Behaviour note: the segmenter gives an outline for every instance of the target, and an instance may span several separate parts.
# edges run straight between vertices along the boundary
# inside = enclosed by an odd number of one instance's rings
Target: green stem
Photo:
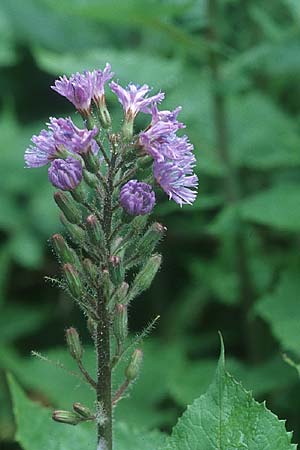
[[[110,317],[108,309],[109,299],[109,295],[105,290],[100,288],[98,294],[98,299],[97,310],[99,318],[96,330],[97,377],[97,402],[99,410],[98,425],[98,447],[102,450],[112,450],[112,411],[111,376],[110,345]],[[111,252],[110,245],[110,238],[112,230],[112,202],[114,175],[115,155],[113,154],[110,161],[107,179],[107,189],[104,201],[103,214],[103,228],[105,235],[107,248],[106,257],[108,258]],[[108,266],[108,259],[105,264]],[[102,412],[104,416],[102,421]]]
[[[97,426],[98,428],[98,447],[102,450],[112,450],[112,409],[111,386],[110,348],[110,323],[109,316],[106,305],[106,299],[102,297],[98,299],[98,311],[99,319],[96,330],[96,344],[97,366],[97,384],[96,388],[97,394],[97,402],[99,414]]]

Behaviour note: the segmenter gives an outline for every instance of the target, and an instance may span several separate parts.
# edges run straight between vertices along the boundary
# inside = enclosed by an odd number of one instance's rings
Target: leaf
[[[215,377],[207,392],[189,406],[174,428],[171,436],[167,441],[166,449],[171,450],[235,450],[239,449],[258,450],[296,450],[296,445],[291,444],[292,433],[286,433],[284,422],[280,420],[262,404],[257,403],[252,397],[225,369],[224,347],[222,343],[222,349]]]
[[[269,99],[261,94],[252,93],[245,96],[233,97],[229,103],[228,114],[230,118],[230,134],[232,139],[230,144],[231,154],[234,164],[239,167],[245,167],[262,171],[276,168],[300,166],[300,141],[298,131],[294,122],[286,115]],[[267,116],[268,120],[264,120]]]
[[[25,307],[20,305],[8,305],[1,309],[0,320],[0,338],[1,344],[14,340],[18,338],[27,334],[31,334],[35,332],[46,320],[48,315],[46,310],[41,308],[38,309],[36,308]]]
[[[278,339],[283,349],[293,351],[300,356],[300,307],[299,296],[300,288],[299,269],[294,270],[290,269],[283,273],[274,291],[261,298],[256,304],[254,310],[258,315],[270,324],[273,335]]]
[[[300,231],[299,184],[281,184],[264,191],[258,193],[244,200],[240,207],[241,214],[244,219],[256,223],[273,227],[283,231],[298,232]]]
[[[12,397],[14,413],[17,427],[17,432],[15,438],[24,450],[70,450],[95,449],[96,445],[96,432],[94,426],[88,424],[84,424],[74,427],[64,425],[53,422],[51,418],[51,411],[28,399],[13,377],[9,374],[8,379]],[[114,436],[115,440],[115,450],[141,450],[141,448],[148,450],[156,450],[163,440],[163,434],[156,432],[139,432],[121,423],[122,424],[116,424]]]

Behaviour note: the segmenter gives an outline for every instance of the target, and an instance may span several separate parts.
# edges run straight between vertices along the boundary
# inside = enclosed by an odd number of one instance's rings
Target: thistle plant
[[[124,374],[124,382],[112,393],[112,373],[128,349],[128,309],[132,300],[149,288],[161,264],[161,256],[154,251],[167,230],[161,223],[151,222],[150,216],[156,202],[155,190],[161,189],[180,206],[193,203],[196,197],[198,180],[193,171],[195,160],[192,145],[186,136],[178,133],[184,126],[177,118],[181,108],[177,107],[174,111],[160,110],[158,106],[165,98],[162,92],[151,95],[148,85],[138,86],[131,84],[124,88],[114,81],[110,65],[106,64],[105,69],[77,73],[68,78],[64,76],[56,80],[52,89],[73,103],[83,122],[82,128],[75,125],[71,118],[50,118],[46,128],[32,138],[32,144],[25,152],[26,167],[33,168],[49,165],[48,174],[49,180],[57,190],[54,194],[54,199],[61,213],[61,221],[65,229],[65,237],[60,234],[53,234],[51,241],[61,267],[62,277],[57,283],[67,291],[82,311],[96,351],[96,378],[83,365],[83,349],[77,329],[71,327],[66,330],[66,341],[70,354],[76,362],[81,375],[95,392],[95,412],[75,401],[72,411],[54,411],[53,419],[58,422],[74,425],[93,420],[97,427],[97,450],[113,450],[112,418],[113,411],[139,373],[143,357],[141,349],[130,345],[133,350]],[[106,103],[105,88],[107,83],[123,107],[124,117],[120,129],[113,125]],[[135,117],[141,113],[145,114],[148,120],[147,128],[135,134]]]

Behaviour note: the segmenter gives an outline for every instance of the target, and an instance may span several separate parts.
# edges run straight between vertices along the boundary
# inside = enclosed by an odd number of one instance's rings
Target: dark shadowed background
[[[205,391],[212,378],[219,352],[218,329],[223,333],[228,368],[259,401],[267,400],[267,406],[281,418],[287,418],[287,429],[296,431],[295,442],[300,438],[300,382],[296,371],[300,356],[300,75],[300,4],[298,0],[179,0],[175,1],[143,0],[0,0],[0,241],[0,438],[5,450],[19,448],[13,443],[14,423],[5,373],[11,371],[31,397],[54,407],[68,408],[73,400],[92,401],[91,392],[54,366],[31,357],[30,350],[37,350],[68,365],[73,364],[63,348],[65,327],[77,326],[85,343],[90,344],[81,315],[69,298],[45,281],[44,276],[60,276],[48,240],[51,234],[61,230],[59,215],[52,198],[53,189],[48,182],[46,169],[24,170],[23,155],[33,133],[38,133],[49,116],[74,115],[71,104],[49,88],[57,76],[87,69],[102,68],[109,61],[121,84],[130,82],[145,83],[166,92],[165,107],[171,109],[183,105],[181,116],[196,152],[199,194],[194,206],[180,207],[162,195],[154,214],[169,230],[161,246],[163,265],[150,291],[135,301],[130,310],[130,325],[133,333],[140,331],[159,313],[161,318],[151,336],[144,343],[145,360],[142,373],[130,398],[122,402],[116,417],[140,427],[169,431],[186,405]],[[113,96],[108,94],[108,105],[115,121],[121,122],[121,111]],[[283,352],[296,363],[294,369],[283,361]],[[92,361],[94,354],[88,350],[85,356]],[[146,125],[140,118],[137,127]]]

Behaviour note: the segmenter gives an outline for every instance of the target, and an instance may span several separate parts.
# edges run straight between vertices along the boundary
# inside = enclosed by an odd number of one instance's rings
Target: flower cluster
[[[193,146],[186,136],[179,137],[176,132],[185,126],[177,120],[177,116],[181,109],[180,106],[173,111],[158,111],[156,104],[152,105],[152,121],[148,130],[141,132],[139,138],[139,142],[145,152],[152,156],[154,161],[153,166],[153,171],[155,179],[162,188],[168,195],[170,199],[181,205],[185,203],[192,204],[196,197],[198,181],[197,177],[193,172],[193,168],[196,162],[193,150]]]
[[[59,189],[72,191],[79,185],[83,177],[83,170],[86,166],[89,155],[100,160],[96,164],[104,174],[107,169],[101,169],[99,150],[104,144],[100,142],[101,128],[106,128],[110,134],[111,121],[105,99],[105,84],[115,76],[108,63],[103,70],[96,70],[77,73],[68,78],[64,76],[56,80],[52,89],[68,99],[73,104],[84,120],[85,128],[79,129],[70,118],[50,118],[47,130],[42,130],[39,135],[32,137],[32,144],[25,152],[26,167],[39,167],[50,163],[48,174],[52,184]],[[118,139],[123,139],[128,151],[132,155],[134,150],[137,159],[146,154],[151,156],[153,163],[153,175],[155,180],[168,196],[180,205],[193,203],[196,197],[198,180],[193,170],[196,162],[192,145],[186,135],[178,135],[178,131],[185,127],[177,118],[182,107],[178,107],[173,111],[159,110],[157,105],[164,99],[164,93],[160,92],[154,95],[149,95],[150,89],[146,84],[139,86],[130,83],[125,89],[113,80],[108,84],[112,92],[116,95],[124,110],[124,123]],[[154,206],[155,200],[151,185],[132,180],[122,186],[119,199],[121,205],[130,215],[148,214]],[[151,115],[151,123],[145,130],[134,136],[133,129],[135,116],[140,112]],[[104,159],[108,165],[109,157]]]

